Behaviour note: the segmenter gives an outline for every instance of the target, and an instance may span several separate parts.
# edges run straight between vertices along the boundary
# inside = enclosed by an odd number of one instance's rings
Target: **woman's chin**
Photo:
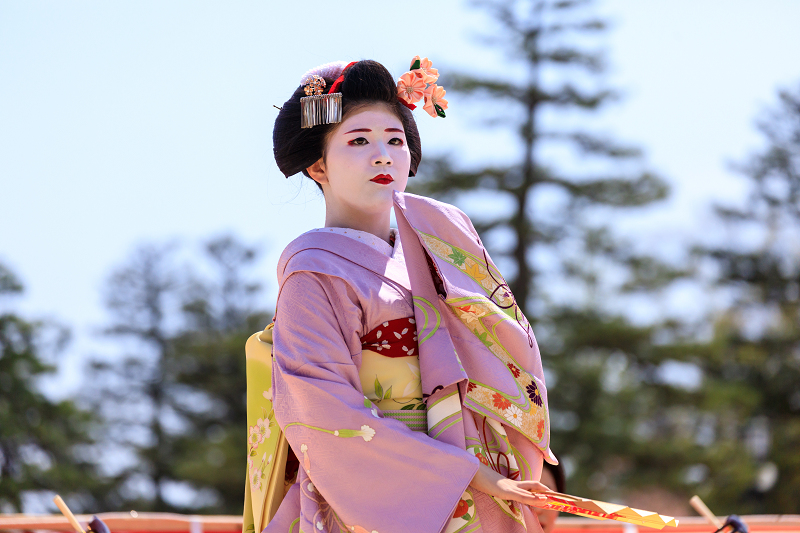
[[[378,211],[391,209],[393,202],[393,197],[395,190],[390,183],[390,185],[385,186],[371,194],[369,199],[365,199],[365,205],[368,205],[370,211]]]

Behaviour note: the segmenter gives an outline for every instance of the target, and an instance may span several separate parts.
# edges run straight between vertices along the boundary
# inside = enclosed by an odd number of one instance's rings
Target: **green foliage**
[[[681,469],[692,456],[693,444],[684,436],[675,433],[667,426],[670,420],[683,414],[669,409],[679,397],[691,397],[693,393],[666,385],[659,379],[659,367],[667,358],[652,344],[656,327],[634,327],[625,317],[607,315],[596,310],[578,310],[563,308],[552,310],[542,326],[553,330],[541,345],[548,371],[557,379],[547,388],[553,427],[553,449],[577,466],[568,481],[570,492],[617,500],[625,499],[633,489],[657,486],[675,492],[681,489]]]
[[[98,481],[99,475],[91,459],[90,450],[96,445],[91,436],[96,420],[90,413],[80,409],[73,400],[52,400],[39,391],[38,380],[56,369],[45,362],[46,353],[59,350],[67,340],[67,331],[52,324],[29,321],[11,312],[0,313],[0,512],[23,512],[23,497],[39,494],[45,502],[49,491],[60,493],[77,511],[102,500],[107,488]],[[9,295],[23,292],[22,284],[8,268],[0,264],[0,300],[5,300]]]
[[[584,128],[552,128],[542,118],[560,113],[587,117],[617,97],[613,92],[595,83],[605,64],[601,55],[581,45],[605,30],[605,23],[591,16],[592,1],[476,1],[493,16],[498,36],[490,41],[502,48],[507,58],[528,73],[524,79],[457,73],[442,81],[448,89],[476,99],[476,104],[501,111],[489,121],[514,131],[521,147],[519,158],[503,164],[461,169],[448,157],[429,158],[411,184],[414,191],[457,203],[467,194],[502,197],[508,211],[469,213],[496,261],[513,267],[509,284],[516,299],[534,325],[547,374],[552,423],[552,449],[568,463],[568,490],[575,494],[622,501],[644,489],[657,487],[684,503],[691,494],[683,478],[698,448],[688,436],[675,434],[671,420],[683,420],[691,413],[669,406],[692,399],[696,393],[664,383],[662,365],[684,355],[662,353],[654,341],[675,326],[668,323],[637,327],[626,315],[609,313],[607,303],[627,293],[657,299],[663,289],[690,272],[637,252],[598,221],[608,219],[590,215],[648,206],[668,196],[667,184],[650,170],[628,171],[642,152]],[[568,171],[540,158],[546,146],[569,150],[576,164]],[[494,233],[511,233],[514,245],[504,250],[492,246]],[[556,296],[552,289],[569,286],[573,296],[570,302]],[[535,209],[550,198],[560,199],[561,209]],[[486,100],[502,104],[486,106]]]
[[[125,498],[115,509],[134,507],[138,510],[225,513],[241,513],[246,465],[246,387],[244,346],[249,335],[267,325],[269,316],[255,310],[254,299],[261,288],[244,277],[244,271],[252,266],[258,253],[228,236],[210,241],[205,248],[203,268],[211,273],[207,278],[177,262],[175,247],[143,246],[109,278],[107,303],[111,319],[107,332],[123,346],[130,345],[131,354],[118,362],[110,358],[94,361],[95,381],[106,384],[98,406],[105,416],[108,440],[131,456],[130,464],[114,474]],[[189,502],[175,501],[168,489],[178,485],[190,498]]]
[[[512,261],[516,271],[509,284],[520,306],[530,314],[540,308],[533,299],[542,299],[536,288],[550,283],[541,278],[550,276],[531,256],[543,257],[542,252],[558,255],[558,250],[565,245],[582,246],[589,233],[604,230],[589,222],[591,210],[600,207],[624,208],[645,206],[666,197],[668,189],[664,181],[648,170],[630,175],[618,171],[620,162],[633,160],[640,155],[639,149],[621,145],[603,135],[583,130],[549,129],[541,121],[544,112],[592,113],[616,97],[611,90],[584,88],[586,79],[603,71],[603,59],[598,53],[573,44],[585,40],[582,36],[603,31],[606,25],[585,12],[592,2],[559,2],[540,0],[475,2],[494,17],[500,37],[489,39],[504,49],[509,61],[522,65],[529,74],[525,80],[460,73],[449,74],[443,82],[451,91],[479,98],[484,108],[486,100],[503,102],[501,114],[490,120],[517,132],[522,149],[520,159],[506,165],[475,168],[457,168],[448,157],[426,158],[417,178],[411,182],[411,191],[455,202],[465,192],[490,192],[509,201],[511,209],[503,213],[471,213],[478,231],[486,233],[485,240],[491,244],[491,231],[506,230],[513,234],[515,245],[507,250],[491,249],[493,257]],[[586,163],[587,170],[564,172],[546,165],[537,158],[544,146],[566,147],[576,154],[576,160]],[[638,261],[647,261],[659,274],[648,279],[651,286],[657,281],[668,281],[683,274],[655,261],[635,256],[623,246],[617,246],[615,252],[621,262],[632,267]],[[535,199],[555,191],[566,199],[561,211],[545,213],[533,208]],[[597,280],[565,267],[560,274],[591,285]],[[556,73],[558,82],[546,84],[541,81],[546,72],[551,79]],[[632,283],[629,288],[644,288],[643,283]]]
[[[698,248],[696,253],[717,268],[719,286],[735,296],[734,304],[717,320],[713,340],[704,346],[705,356],[700,362],[706,385],[699,404],[715,437],[705,453],[709,456],[709,474],[703,485],[710,501],[741,513],[800,513],[800,463],[797,452],[800,448],[800,259],[797,246],[800,241],[800,90],[799,86],[794,92],[780,91],[778,108],[767,113],[759,123],[759,129],[766,139],[766,147],[738,168],[749,181],[751,191],[744,208],[718,208],[717,213],[733,235],[751,234],[759,237],[748,242],[733,240],[720,246]]]
[[[539,323],[546,333],[542,347],[546,365],[558,379],[549,390],[553,421],[553,446],[556,451],[568,450],[568,458],[578,465],[569,481],[572,492],[629,498],[653,485],[685,498],[696,492],[719,514],[800,513],[800,459],[800,392],[800,258],[796,245],[800,238],[800,91],[780,93],[780,108],[768,114],[759,127],[767,141],[765,149],[738,167],[751,184],[751,192],[744,206],[716,209],[731,235],[749,235],[758,237],[696,248],[696,257],[717,272],[717,285],[735,300],[715,321],[710,341],[685,340],[674,330],[668,343],[654,343],[654,336],[670,331],[668,324],[634,328],[622,318],[606,316],[596,310],[552,309]],[[636,262],[628,288],[657,286],[675,277],[646,261]],[[699,386],[677,386],[663,381],[663,365],[677,362],[690,365],[703,379]],[[593,249],[605,254],[613,250],[605,236],[597,235]]]

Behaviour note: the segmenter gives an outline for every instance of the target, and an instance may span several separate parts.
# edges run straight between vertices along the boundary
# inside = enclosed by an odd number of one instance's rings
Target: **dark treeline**
[[[258,253],[229,236],[207,242],[203,256],[206,275],[178,261],[173,246],[143,246],[124,265],[112,273],[106,288],[106,303],[111,321],[104,333],[125,347],[126,352],[92,362],[91,382],[99,384],[94,411],[103,414],[105,439],[127,458],[127,466],[114,474],[117,489],[110,506],[159,511],[194,510],[233,513],[241,511],[245,462],[246,390],[243,345],[250,334],[266,325],[272,316],[262,311],[265,302],[256,300],[261,287],[248,276]]]
[[[567,466],[570,493],[616,501],[669,514],[688,514],[688,498],[696,492],[718,513],[800,513],[800,392],[800,311],[800,91],[781,92],[779,108],[765,116],[759,126],[768,146],[738,168],[753,189],[743,208],[717,207],[720,225],[728,226],[731,238],[713,247],[698,245],[686,251],[682,264],[634,251],[647,248],[632,245],[615,235],[609,214],[640,213],[668,195],[667,183],[641,163],[639,150],[582,127],[564,129],[563,124],[585,124],[574,117],[596,113],[616,95],[602,84],[603,57],[589,44],[599,42],[607,23],[594,17],[592,0],[482,0],[475,2],[494,24],[489,40],[506,61],[527,74],[520,78],[454,72],[442,78],[443,85],[484,109],[481,127],[508,128],[518,141],[519,156],[502,164],[464,168],[453,164],[454,158],[426,156],[412,190],[458,204],[476,198],[502,199],[506,209],[467,210],[494,256],[509,275],[511,289],[535,328],[547,373],[552,427],[552,446]],[[723,290],[734,300],[729,309],[698,324],[665,317],[642,326],[633,309],[619,311],[632,296],[654,309],[677,282],[700,282],[703,272],[713,271],[717,284],[705,287],[706,295]],[[570,154],[568,166],[550,156],[554,148]]]
[[[22,511],[24,493],[41,495],[40,501],[47,502],[46,491],[58,491],[75,510],[119,510],[236,513],[242,510],[246,461],[246,392],[244,344],[250,334],[262,328],[272,319],[251,271],[258,252],[229,236],[208,241],[200,258],[181,259],[177,245],[146,245],[139,248],[107,279],[104,296],[109,318],[102,335],[119,350],[95,357],[89,363],[79,401],[52,402],[36,391],[36,376],[55,370],[44,363],[56,348],[45,345],[46,325],[28,321],[11,312],[0,317],[0,341],[3,350],[0,366],[0,512]],[[13,273],[0,269],[0,297],[23,290]]]
[[[470,197],[503,198],[508,211],[468,212],[509,278],[515,295],[535,327],[548,377],[553,448],[566,464],[568,492],[676,514],[688,513],[687,498],[698,493],[717,514],[800,513],[800,281],[800,88],[779,92],[777,106],[765,112],[758,125],[766,143],[758,153],[740,157],[736,170],[749,183],[751,193],[736,206],[715,206],[719,225],[729,237],[714,244],[704,241],[686,249],[683,264],[673,264],[620,238],[601,213],[637,213],[654,207],[670,193],[665,181],[644,166],[638,150],[583,128],[551,129],[542,114],[592,115],[614,96],[602,83],[603,57],[584,46],[602,37],[606,23],[593,17],[591,0],[478,1],[496,24],[498,49],[528,72],[523,79],[482,78],[474,73],[450,74],[441,84],[498,113],[487,120],[512,131],[519,142],[519,156],[503,165],[458,168],[450,158],[426,156],[413,190],[459,204]],[[150,245],[139,248],[110,275],[104,292],[108,316],[103,335],[119,349],[92,360],[81,400],[52,401],[38,391],[37,378],[55,369],[47,364],[65,337],[58,326],[29,320],[9,310],[0,316],[0,512],[21,511],[25,494],[61,493],[77,511],[147,510],[238,514],[242,508],[246,458],[244,347],[247,337],[272,318],[256,279],[272,282],[250,271],[259,252],[229,236],[210,241],[188,267],[179,247]],[[620,311],[631,298],[655,308],[678,281],[702,286],[706,297],[723,290],[731,305],[695,324],[664,316],[642,326],[633,307]],[[13,273],[0,266],[0,298],[8,300],[23,289]],[[567,146],[574,164],[561,168],[543,156],[551,145]]]

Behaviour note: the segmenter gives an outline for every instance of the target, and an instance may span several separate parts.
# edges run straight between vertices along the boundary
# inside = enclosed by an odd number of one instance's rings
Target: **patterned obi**
[[[386,417],[396,419],[404,423],[413,431],[427,431],[426,406],[422,398],[416,329],[414,317],[409,317],[384,322],[361,338],[362,344],[362,362],[359,374],[361,384],[364,395],[378,407]]]
[[[427,432],[427,409],[419,410],[382,410],[384,417],[398,420],[403,423],[413,431]]]

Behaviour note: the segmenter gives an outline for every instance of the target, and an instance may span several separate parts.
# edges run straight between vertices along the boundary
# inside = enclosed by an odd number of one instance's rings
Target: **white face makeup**
[[[384,105],[374,104],[360,109],[349,115],[328,137],[325,158],[319,164],[321,173],[310,172],[313,178],[322,184],[326,203],[326,224],[361,229],[374,226],[376,220],[386,221],[387,229],[393,191],[404,191],[407,184],[411,158],[401,120]]]

